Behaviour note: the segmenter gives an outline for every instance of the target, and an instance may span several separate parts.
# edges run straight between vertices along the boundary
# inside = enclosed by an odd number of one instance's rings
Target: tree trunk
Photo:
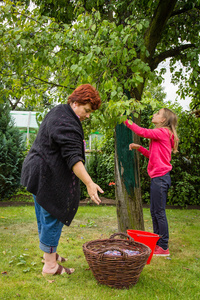
[[[133,142],[133,137],[135,137],[134,142],[138,143],[138,137],[129,129],[123,124],[121,124],[116,126],[115,135],[115,181],[116,203],[118,224],[118,228],[119,232],[124,232],[128,229],[144,230],[143,211],[142,207],[141,192],[140,184],[139,163],[139,152],[135,150],[129,151],[129,144]]]

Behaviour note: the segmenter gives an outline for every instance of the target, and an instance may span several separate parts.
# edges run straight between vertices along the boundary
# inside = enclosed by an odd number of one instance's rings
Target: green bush
[[[169,204],[176,205],[184,206],[191,205],[200,205],[200,146],[199,142],[200,138],[200,134],[199,130],[200,126],[200,118],[197,118],[189,113],[185,112],[179,116],[178,132],[179,140],[179,153],[172,156],[172,162],[173,168],[171,174],[172,182],[172,186],[169,192]]]
[[[199,143],[200,137],[199,131],[200,125],[200,118],[197,118],[193,115],[187,112],[183,112],[178,106],[171,109],[178,114],[178,126],[177,130],[179,138],[179,152],[175,154],[172,154],[172,158],[171,162],[173,167],[171,173],[172,185],[168,193],[168,200],[167,204],[177,206],[185,207],[188,205],[200,205],[200,147]],[[142,155],[140,155],[140,172],[142,195],[142,199],[144,203],[150,203],[150,179],[147,173],[147,168],[148,160]],[[141,119],[141,126],[148,128],[151,126],[151,118],[147,117],[147,114],[151,115],[154,112],[149,108],[143,112]],[[149,140],[141,138],[141,145],[148,148]]]
[[[22,135],[18,129],[14,125],[11,118],[8,106],[7,104],[0,104],[0,201],[11,196],[15,193],[20,186],[20,179],[21,169],[24,157],[24,151],[25,149]]]
[[[110,137],[105,139],[104,140],[100,146],[99,148],[99,145],[96,147],[101,149],[99,150],[96,149],[91,155],[87,164],[87,170],[94,182],[96,183],[103,189],[104,193],[102,196],[105,197],[113,199],[115,198],[115,187],[113,183],[115,181],[114,172],[114,137]],[[81,182],[81,199],[88,197],[87,192],[85,186]]]

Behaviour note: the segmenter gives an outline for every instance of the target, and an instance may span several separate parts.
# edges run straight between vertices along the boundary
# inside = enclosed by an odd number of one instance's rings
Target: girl
[[[129,145],[129,150],[136,149],[149,159],[147,170],[151,179],[150,194],[150,209],[152,218],[154,234],[155,233],[162,236],[158,241],[153,255],[162,256],[169,256],[168,242],[169,238],[168,225],[165,209],[168,190],[171,184],[170,172],[172,168],[171,162],[171,151],[176,154],[178,146],[178,139],[175,127],[177,124],[177,116],[170,110],[166,108],[162,108],[157,113],[153,115],[152,122],[155,126],[155,129],[148,129],[140,127],[134,123],[130,124],[128,120],[126,120],[125,125],[139,136],[151,139],[149,150],[137,144],[133,143]]]

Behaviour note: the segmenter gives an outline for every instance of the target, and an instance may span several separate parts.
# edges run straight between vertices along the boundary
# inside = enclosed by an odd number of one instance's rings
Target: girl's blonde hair
[[[178,140],[179,142],[178,136],[176,130],[176,128],[178,120],[177,115],[169,109],[167,108],[163,108],[164,111],[163,116],[166,120],[162,123],[162,127],[166,127],[167,128],[173,133],[174,137],[174,142],[173,153],[179,152],[178,151]]]

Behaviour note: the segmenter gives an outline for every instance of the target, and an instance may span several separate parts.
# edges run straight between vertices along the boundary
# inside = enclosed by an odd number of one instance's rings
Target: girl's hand
[[[139,149],[140,145],[138,144],[132,143],[130,144],[129,145],[129,150],[138,149]]]

